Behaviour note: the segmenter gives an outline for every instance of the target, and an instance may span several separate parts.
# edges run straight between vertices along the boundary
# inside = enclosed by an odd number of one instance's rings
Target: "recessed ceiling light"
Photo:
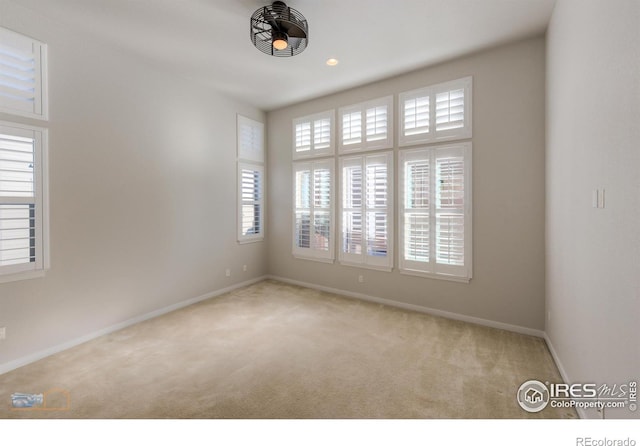
[[[331,58],[327,60],[326,63],[328,66],[336,66],[339,62],[338,60],[334,58]]]

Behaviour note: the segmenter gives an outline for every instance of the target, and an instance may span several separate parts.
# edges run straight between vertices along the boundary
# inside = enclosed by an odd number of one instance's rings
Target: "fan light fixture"
[[[253,45],[265,54],[280,57],[290,57],[301,53],[308,46],[308,23],[302,14],[296,10],[289,7],[282,1],[276,1],[271,5],[257,9],[253,14],[250,21],[250,37]]]

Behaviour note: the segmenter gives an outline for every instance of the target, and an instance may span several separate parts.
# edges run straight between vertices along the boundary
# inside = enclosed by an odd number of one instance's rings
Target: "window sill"
[[[380,266],[352,262],[344,261],[340,261],[341,265],[359,268],[387,272],[392,272],[393,268],[392,267]]]
[[[332,264],[334,263],[334,259],[305,256],[298,255],[293,253],[293,257],[300,260],[316,261],[317,262]]]
[[[264,241],[264,238],[255,238],[257,239],[252,239],[238,240],[237,242],[242,245],[244,244],[248,244],[262,242]]]
[[[461,283],[469,283],[472,277],[462,277],[443,274],[431,273],[419,271],[407,270],[400,270],[400,274],[426,278],[456,282]]]
[[[0,275],[0,284],[5,283],[26,280],[30,279],[41,278],[45,276],[45,270],[37,270],[35,271],[27,271],[23,272],[4,275]]]

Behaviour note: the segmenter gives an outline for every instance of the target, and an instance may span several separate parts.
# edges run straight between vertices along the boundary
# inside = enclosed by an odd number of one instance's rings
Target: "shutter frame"
[[[401,150],[399,155],[400,199],[400,205],[398,214],[400,225],[398,243],[400,247],[399,265],[401,273],[461,282],[468,282],[472,277],[473,264],[472,239],[472,142],[460,142],[412,149]],[[461,157],[464,164],[462,173],[464,186],[463,205],[458,212],[464,220],[463,236],[464,240],[463,245],[464,265],[452,265],[436,262],[438,240],[437,235],[437,221],[438,215],[443,213],[442,209],[438,210],[436,201],[437,189],[436,179],[437,175],[437,161],[449,157]],[[406,167],[408,163],[421,160],[426,161],[429,165],[429,257],[428,261],[407,258],[407,245],[409,241],[407,231],[407,219],[413,209],[407,206],[407,180]]]
[[[444,142],[472,138],[472,88],[473,78],[469,76],[462,78],[405,92],[399,94],[398,100],[399,118],[398,140],[399,146],[403,147],[420,144]],[[456,90],[463,90],[463,103],[462,112],[464,119],[461,127],[448,129],[438,129],[437,121],[438,117],[438,96]],[[405,127],[406,119],[405,112],[405,103],[416,97],[429,97],[429,133],[407,134]]]
[[[341,191],[340,210],[340,241],[339,260],[341,264],[386,271],[391,271],[393,267],[394,236],[393,231],[393,189],[394,185],[393,176],[393,152],[389,151],[340,158]],[[376,165],[383,165],[386,171],[385,198],[384,206],[371,205],[371,183],[375,178],[370,176],[370,168]],[[353,192],[349,190],[350,185],[346,177],[346,171],[358,168],[361,173],[361,200],[354,203],[349,198],[353,196]],[[360,231],[359,238],[355,238],[358,253],[346,248],[354,237],[347,230],[350,221],[346,215],[360,215]],[[378,218],[383,217],[386,223],[385,242],[386,246],[379,244],[375,219],[373,229],[370,225],[370,219],[372,215]],[[378,193],[374,183],[373,192],[376,197]],[[385,255],[380,255],[383,247],[385,251]]]
[[[338,146],[340,154],[347,154],[365,151],[390,149],[393,148],[393,127],[394,123],[393,96],[387,96],[357,104],[341,107],[338,111],[338,123],[339,125],[338,136],[339,141]],[[359,114],[360,118],[360,124],[357,130],[359,131],[359,140],[356,142],[349,142],[345,141],[345,132],[348,128],[345,122],[345,118],[352,114]],[[386,128],[385,132],[376,133],[378,132],[371,133],[367,130],[371,128],[378,129]],[[373,127],[370,125],[373,118]],[[383,120],[382,116],[387,116]]]
[[[17,248],[21,250],[29,249],[29,254],[24,253],[17,256],[24,260],[30,260],[12,264],[0,265],[0,283],[25,278],[24,274],[44,273],[49,267],[49,233],[48,228],[49,220],[48,197],[47,155],[48,137],[47,129],[14,123],[6,122],[0,122],[0,134],[31,139],[33,158],[33,192],[30,196],[10,195],[6,192],[0,196],[0,257],[7,259],[17,253],[8,251]],[[14,240],[14,235],[23,240],[27,237],[31,241],[28,248],[24,246],[17,246]],[[25,226],[19,220],[34,220]],[[20,230],[19,234],[13,233],[11,227]],[[28,209],[28,218],[24,212]],[[24,230],[29,230],[28,236]]]
[[[329,110],[322,112],[297,118],[292,121],[292,160],[299,160],[309,158],[329,156],[334,155],[335,151],[335,110]],[[301,126],[308,126],[308,144],[298,144],[299,136],[298,128]]]
[[[42,120],[48,120],[47,45],[37,40],[5,28],[0,27],[0,80],[0,112]]]
[[[334,217],[334,172],[332,159],[319,160],[297,161],[293,163],[293,192],[292,253],[294,257],[304,259],[332,263],[334,259]],[[298,178],[299,172],[308,172],[308,182],[306,191],[301,190]],[[298,215],[306,215],[307,223],[303,222],[301,226],[298,225]],[[304,240],[302,247],[300,241]]]

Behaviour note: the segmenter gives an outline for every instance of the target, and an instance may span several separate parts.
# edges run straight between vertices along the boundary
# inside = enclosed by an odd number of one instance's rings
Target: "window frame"
[[[398,264],[400,273],[410,275],[468,283],[473,275],[473,245],[472,236],[473,232],[472,191],[472,143],[468,141],[421,147],[401,150],[399,154],[398,171],[399,197],[398,216],[399,229],[398,234],[399,257]],[[454,266],[435,262],[437,238],[435,234],[437,213],[435,196],[436,192],[436,174],[435,161],[447,154],[462,154],[464,165],[464,207],[462,213],[464,217],[464,266]],[[408,210],[406,203],[407,194],[405,180],[405,166],[407,161],[413,159],[429,159],[429,246],[429,262],[422,262],[405,259],[405,221]]]
[[[328,158],[326,159],[320,159],[297,161],[293,163],[292,172],[292,189],[293,193],[292,200],[293,207],[292,218],[292,255],[296,258],[300,259],[318,261],[326,263],[333,263],[335,259],[335,179],[334,158]],[[297,213],[308,209],[309,215],[309,233],[315,233],[315,215],[316,207],[314,202],[315,190],[314,176],[317,169],[329,169],[330,180],[329,183],[330,190],[329,195],[329,206],[320,208],[322,212],[328,212],[330,221],[329,224],[329,235],[328,250],[322,250],[311,247],[299,247],[297,243]],[[297,197],[298,193],[297,186],[297,172],[307,170],[310,172],[309,203],[309,208],[297,206]]]
[[[394,160],[394,150],[382,152],[376,152],[340,157],[339,161],[340,183],[339,218],[339,229],[340,227],[338,258],[340,264],[344,265],[390,272],[394,266]],[[372,212],[380,208],[367,206],[366,194],[368,183],[366,172],[369,159],[386,158],[387,174],[386,205],[385,209],[387,226],[386,240],[387,248],[385,257],[372,255],[367,253],[369,244],[366,240],[366,233],[368,229],[367,218],[367,212]],[[347,253],[344,249],[345,243],[345,212],[354,212],[358,208],[361,215],[363,239],[361,243],[362,252],[358,254]],[[347,183],[344,177],[345,168],[349,165],[360,165],[362,173],[362,197],[360,206],[347,208],[345,204]]]
[[[258,163],[244,162],[238,162],[238,207],[238,233],[237,235],[239,243],[248,243],[264,240],[264,166]],[[244,231],[243,227],[244,215],[244,206],[248,205],[253,206],[258,206],[259,211],[258,222],[259,232],[250,234]],[[243,171],[253,171],[258,176],[257,197],[252,200],[245,200],[243,194]]]
[[[375,150],[393,149],[394,123],[393,95],[387,96],[339,108],[338,113],[338,150],[340,155],[350,154],[359,152]],[[386,107],[387,120],[386,121],[386,134],[384,138],[367,140],[367,112],[378,107]],[[344,116],[353,113],[360,113],[360,141],[355,143],[345,143],[344,138]]]
[[[48,129],[14,122],[0,121],[0,133],[21,137],[34,137],[34,163],[36,167],[34,171],[34,196],[25,200],[25,197],[0,197],[0,204],[33,204],[35,211],[34,217],[35,221],[34,227],[35,237],[35,262],[31,262],[12,265],[0,266],[0,283],[22,280],[44,276],[46,271],[50,268],[49,205],[48,164]]]
[[[335,154],[335,111],[334,109],[294,119],[292,123],[292,146],[293,152],[292,156],[293,160],[298,160],[319,157],[331,156]],[[323,120],[329,120],[329,146],[317,148],[315,132],[317,123]],[[298,136],[297,125],[309,124],[309,148],[304,151],[299,151],[297,142]]]
[[[466,77],[429,86],[409,91],[399,93],[398,98],[398,115],[399,119],[398,132],[398,147],[404,147],[419,144],[436,143],[461,139],[467,139],[472,137],[472,76]],[[462,127],[448,130],[437,130],[437,117],[436,113],[437,101],[437,95],[442,93],[461,89],[464,91],[464,123]],[[429,97],[429,129],[428,133],[421,133],[413,135],[405,135],[405,101],[420,97]]]
[[[244,244],[264,241],[265,233],[265,186],[266,182],[265,173],[265,158],[264,123],[252,119],[239,114],[237,116],[236,141],[237,145],[236,174],[237,195],[236,200],[236,224],[237,240],[238,244]],[[259,177],[258,191],[259,199],[249,201],[243,199],[243,170],[252,170],[258,173]],[[261,232],[248,234],[243,231],[243,206],[252,204],[259,207],[258,223]]]
[[[21,107],[15,107],[16,101],[0,95],[0,112],[16,116],[26,117],[45,121],[48,120],[48,77],[47,60],[48,46],[44,43],[25,35],[0,26],[0,36],[4,42],[4,46],[8,52],[13,51],[19,53],[23,53],[23,51],[15,46],[22,45],[31,45],[32,49],[34,68],[34,85],[33,106],[32,110],[27,110]],[[13,46],[6,43],[11,41],[16,42]],[[8,70],[14,70],[10,66]],[[0,75],[3,71],[0,67]]]

